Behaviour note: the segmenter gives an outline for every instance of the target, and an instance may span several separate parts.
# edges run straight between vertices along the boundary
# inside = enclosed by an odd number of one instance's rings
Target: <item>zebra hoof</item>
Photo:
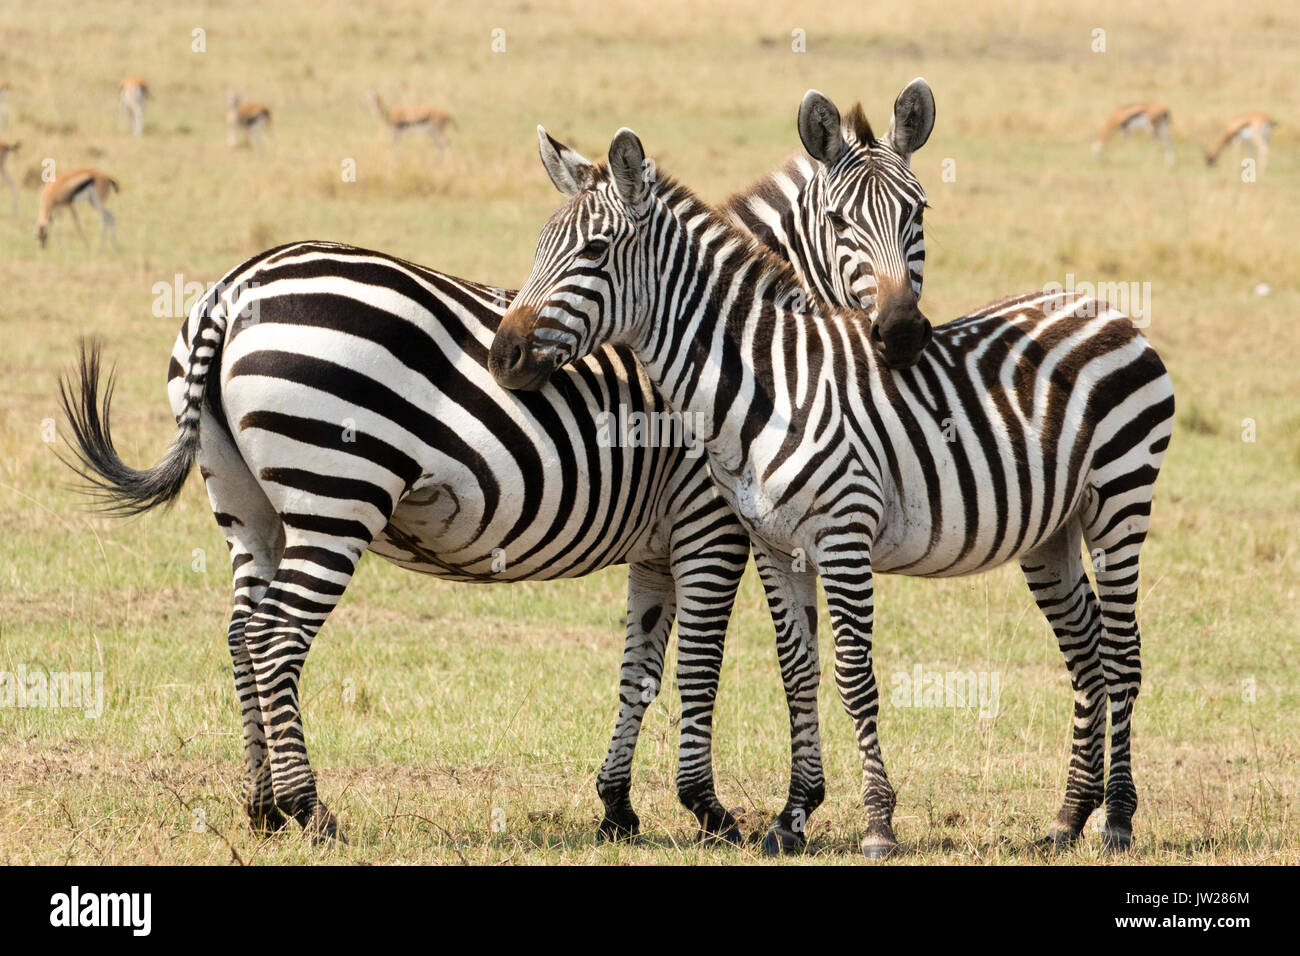
[[[274,806],[264,809],[249,809],[250,827],[256,833],[268,835],[283,830],[288,822],[288,818]]]
[[[733,823],[729,826],[718,829],[708,829],[702,828],[699,833],[699,843],[710,846],[730,845],[738,847],[744,844],[743,837],[738,824]]]
[[[347,845],[347,841],[339,827],[336,818],[324,805],[318,803],[304,824],[304,833],[310,840],[313,846],[319,846],[334,841]]]
[[[801,853],[806,847],[806,837],[778,824],[773,824],[762,841],[761,849],[764,856],[778,856],[790,853]]]
[[[1049,827],[1046,836],[1039,843],[1041,848],[1048,851],[1061,851],[1066,850],[1073,846],[1078,838],[1079,832],[1054,821]]]
[[[1132,844],[1132,831],[1128,828],[1117,826],[1113,827],[1109,824],[1102,826],[1101,841],[1103,849],[1110,852],[1124,852],[1130,849]]]
[[[602,842],[618,842],[630,840],[639,835],[639,819],[632,808],[628,806],[612,810],[607,809],[604,817],[599,825],[598,836]]]
[[[732,814],[719,806],[699,816],[700,829],[699,842],[706,845],[728,844],[734,846],[743,845],[743,839],[738,822]]]
[[[862,854],[868,859],[879,861],[887,859],[900,852],[901,845],[897,841],[884,837],[866,837],[861,844]]]

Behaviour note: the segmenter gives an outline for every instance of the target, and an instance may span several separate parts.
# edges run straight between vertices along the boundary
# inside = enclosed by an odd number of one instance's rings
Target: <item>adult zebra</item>
[[[868,325],[857,312],[798,315],[787,307],[793,272],[663,173],[647,183],[642,143],[626,128],[613,139],[607,167],[573,166],[552,173],[558,184],[583,183],[543,228],[533,269],[499,328],[489,361],[502,385],[527,388],[606,343],[631,347],[670,406],[697,419],[715,481],[770,561],[783,567],[800,554],[824,583],[834,627],[837,687],[857,733],[868,818],[863,852],[877,858],[894,851],[893,790],[887,779],[877,736],[878,693],[872,664],[873,570],[931,577],[974,573],[1017,558],[1067,660],[1075,693],[1074,737],[1064,802],[1048,833],[1054,841],[1072,841],[1104,798],[1107,845],[1128,846],[1136,801],[1129,756],[1130,719],[1141,679],[1136,613],[1139,551],[1148,527],[1153,487],[1171,432],[1175,399],[1162,361],[1128,318],[1083,295],[1042,293],[1005,300],[937,329],[919,363],[906,370],[886,370],[871,348]],[[1087,581],[1079,549],[1081,536],[1091,552],[1101,603]],[[1110,778],[1103,784],[1107,696],[1112,720]]]
[[[79,382],[63,397],[84,474],[119,511],[140,512],[175,498],[195,460],[232,553],[236,592],[228,636],[242,716],[248,779],[247,810],[256,827],[279,828],[286,812],[318,836],[336,834],[337,823],[318,797],[303,738],[297,685],[307,651],[367,548],[402,566],[458,581],[508,581],[576,576],[617,563],[630,564],[627,630],[616,731],[597,784],[605,808],[602,835],[634,834],[639,824],[629,798],[631,760],[643,713],[660,685],[665,644],[675,614],[679,623],[679,682],[683,706],[677,787],[707,835],[738,839],[736,822],[715,797],[710,745],[712,713],[727,620],[749,550],[743,528],[713,489],[702,458],[686,447],[640,447],[600,440],[602,426],[620,413],[663,415],[667,410],[628,350],[602,350],[534,395],[521,396],[496,386],[487,368],[488,347],[511,294],[379,254],[336,244],[300,243],[265,252],[230,272],[190,313],[174,348],[168,388],[179,432],[160,464],[143,472],[123,464],[113,447],[107,423],[111,383],[99,406],[100,355],[83,351]],[[810,93],[801,107],[800,129],[817,131],[826,161],[793,163],[744,197],[779,190],[761,206],[781,231],[777,247],[824,223],[828,194],[845,204],[835,214],[851,218],[882,200],[874,155],[913,150],[928,137],[934,107],[925,81],[915,81],[897,99],[900,134],[889,142],[859,139],[826,98]],[[802,844],[801,821],[823,792],[816,706],[817,673],[796,664],[815,624],[816,594],[757,557],[775,622],[792,727],[791,794],[765,845],[771,850]],[[819,263],[810,251],[825,243],[809,239],[795,256],[829,295],[871,294],[873,273],[882,289],[920,283],[923,249],[915,178],[891,176],[898,193],[882,231],[854,222],[855,233],[890,251],[876,266],[859,255]],[[923,336],[914,296],[894,290],[889,311],[893,336],[880,344],[890,361],[906,361]],[[560,164],[579,165],[582,157],[544,142]]]

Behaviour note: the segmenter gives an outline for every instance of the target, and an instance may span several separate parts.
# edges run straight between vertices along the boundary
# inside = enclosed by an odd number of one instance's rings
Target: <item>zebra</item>
[[[1130,727],[1141,678],[1137,613],[1139,551],[1149,525],[1153,486],[1172,431],[1174,400],[1168,372],[1131,320],[1087,295],[1051,291],[1006,299],[938,328],[913,368],[892,370],[875,354],[862,315],[837,309],[797,314],[784,305],[794,273],[729,222],[648,161],[637,135],[623,128],[610,145],[607,166],[546,165],[558,184],[581,183],[541,231],[533,269],[499,326],[490,357],[491,371],[506,388],[529,388],[605,344],[631,348],[671,407],[695,418],[715,482],[750,533],[754,548],[794,578],[821,576],[834,628],[836,688],[856,730],[867,824],[861,850],[877,860],[898,849],[891,818],[896,796],[885,771],[877,729],[879,697],[872,661],[873,572],[939,577],[975,573],[1017,558],[1034,597],[1055,633],[1071,676],[1075,701],[1074,731],[1065,798],[1044,839],[1054,846],[1076,840],[1092,810],[1107,805],[1103,841],[1111,849],[1130,846],[1137,796],[1131,773]],[[1082,538],[1090,549],[1100,600],[1087,581],[1079,546]],[[1104,772],[1107,700],[1112,725],[1109,779]],[[873,161],[901,163],[887,152]],[[815,659],[815,635],[804,650]]]
[[[598,441],[602,417],[623,408],[653,416],[668,412],[629,350],[602,350],[531,396],[500,389],[488,371],[488,347],[513,292],[458,279],[386,255],[336,244],[313,242],[278,247],[233,269],[191,309],[174,346],[167,389],[179,431],[160,464],[141,472],[121,462],[108,430],[111,382],[102,390],[99,351],[83,350],[79,374],[63,395],[82,473],[111,506],[131,514],[175,499],[194,461],[200,466],[214,515],[231,549],[235,594],[228,636],[242,718],[247,774],[246,810],[256,829],[280,829],[291,816],[318,839],[338,835],[338,823],[319,798],[305,748],[297,689],[306,653],[366,549],[404,567],[456,581],[491,582],[572,577],[622,562],[630,565],[627,628],[615,732],[596,785],[604,807],[600,836],[626,838],[640,829],[630,798],[632,757],[643,714],[659,690],[669,629],[679,620],[678,681],[682,704],[677,793],[708,839],[739,840],[737,821],[716,799],[710,730],[727,620],[750,548],[742,526],[714,490],[703,460],[688,447],[627,447]],[[816,592],[756,555],[776,629],[792,727],[791,796],[763,845],[770,853],[803,845],[800,813],[824,793],[816,705],[817,672],[786,664],[815,628]],[[835,164],[803,161],[775,177],[795,205],[805,193],[874,188],[872,165],[851,158],[888,145],[857,140],[847,128]],[[808,129],[839,129],[839,113],[822,95],[809,93],[800,109]],[[914,209],[898,209],[899,242],[920,251]],[[919,283],[923,264],[895,252],[889,262]],[[930,89],[921,80],[900,96],[896,109],[905,110]],[[564,150],[559,162],[578,163],[579,155]],[[861,284],[861,262],[846,274]],[[765,191],[765,180],[737,199]]]

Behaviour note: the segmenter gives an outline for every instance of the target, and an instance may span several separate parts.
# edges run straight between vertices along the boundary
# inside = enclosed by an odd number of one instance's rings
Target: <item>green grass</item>
[[[101,336],[120,373],[113,432],[128,461],[154,462],[172,433],[162,382],[180,317],[153,315],[156,282],[209,281],[270,243],[317,236],[373,246],[461,275],[514,287],[525,277],[539,226],[559,202],[535,158],[535,123],[595,157],[619,125],[632,125],[661,165],[718,201],[795,149],[794,114],[803,90],[814,85],[846,106],[859,97],[879,129],[899,88],[921,73],[938,97],[937,129],[913,164],[930,197],[925,310],[941,321],[998,296],[1076,279],[1152,283],[1150,337],[1172,371],[1179,419],[1159,485],[1142,591],[1145,681],[1136,716],[1137,848],[1117,863],[1300,862],[1296,532],[1300,510],[1300,294],[1294,276],[1300,177],[1292,103],[1300,13],[1287,4],[1111,3],[1040,13],[1033,4],[787,5],[707,7],[671,0],[642,13],[601,5],[387,3],[379,13],[301,5],[52,4],[10,7],[0,26],[0,79],[10,81],[10,173],[24,186],[19,217],[0,222],[0,670],[102,670],[106,704],[98,720],[74,710],[0,708],[0,860],[11,862],[228,862],[344,862],[753,862],[753,850],[699,849],[673,788],[678,709],[670,687],[648,713],[633,778],[645,839],[631,846],[597,845],[594,780],[613,722],[625,581],[619,568],[575,582],[483,588],[435,582],[367,558],[313,651],[303,679],[306,729],[322,795],[345,825],[350,844],[314,849],[293,834],[255,840],[241,817],[242,752],[224,637],[229,592],[225,550],[197,479],[172,511],[126,522],[87,515],[44,433],[79,335]],[[1027,862],[1062,794],[1069,745],[1070,691],[1055,643],[1013,567],[983,577],[939,582],[880,579],[875,663],[886,694],[880,728],[908,863]],[[787,723],[766,608],[751,574],[734,615],[718,704],[716,762],[723,800],[757,831],[781,805],[788,772]],[[42,254],[31,235],[42,159],[101,166],[116,177],[121,252],[85,250],[65,218]],[[854,862],[862,824],[852,734],[828,676],[821,692],[829,799],[810,824],[813,862]],[[996,671],[1002,686],[996,719],[962,708],[892,706],[893,674],[924,669]],[[1169,170],[1140,138],[1094,162],[1087,145],[1112,106],[1148,96],[1171,104],[1179,161]],[[443,103],[461,122],[445,162],[415,136],[395,156],[360,96],[373,83],[389,100]],[[1270,169],[1244,184],[1233,157],[1208,170],[1198,155],[1230,113],[1259,108],[1280,114]],[[228,88],[271,105],[277,130],[264,156],[225,148],[223,113]],[[139,141],[117,127],[116,82],[127,72],[144,72],[155,92]],[[1092,830],[1062,864],[1105,860]],[[207,53],[189,51],[194,27],[207,30]],[[793,29],[806,30],[807,53],[789,52]],[[490,52],[494,27],[506,29],[507,53]],[[1107,30],[1107,53],[1088,49],[1096,27]],[[342,182],[345,158],[357,160],[358,182]],[[823,616],[823,664],[832,662]]]

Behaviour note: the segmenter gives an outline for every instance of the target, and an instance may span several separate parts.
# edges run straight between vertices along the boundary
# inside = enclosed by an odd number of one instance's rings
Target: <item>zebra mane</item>
[[[869,148],[875,145],[876,139],[861,103],[857,102],[848,112],[842,115],[842,123],[851,132],[857,143]]]
[[[750,233],[727,218],[724,213],[700,199],[691,189],[668,174],[656,164],[651,192],[679,216],[692,218],[697,224],[691,228],[695,233],[708,232],[723,236],[724,243],[739,246],[758,267],[754,281],[755,287],[767,290],[773,296],[782,297],[797,293],[811,304],[815,297],[806,290],[793,266]],[[613,180],[606,161],[598,161],[595,166],[592,185]]]
[[[789,202],[778,180],[784,177],[802,188],[809,176],[809,159],[801,152],[793,154],[775,170],[766,173],[747,187],[734,193],[725,200],[719,208],[724,212],[746,209],[752,200],[758,199],[777,209],[783,209]]]
[[[696,227],[696,231],[706,231],[724,236],[726,244],[734,244],[744,249],[749,259],[755,261],[758,267],[754,282],[755,288],[767,288],[775,297],[782,297],[796,291],[811,300],[792,265],[774,252],[751,233],[733,222],[723,212],[699,199],[691,189],[660,170],[652,190],[662,201],[679,215],[691,215],[697,222],[702,220],[704,228]]]

